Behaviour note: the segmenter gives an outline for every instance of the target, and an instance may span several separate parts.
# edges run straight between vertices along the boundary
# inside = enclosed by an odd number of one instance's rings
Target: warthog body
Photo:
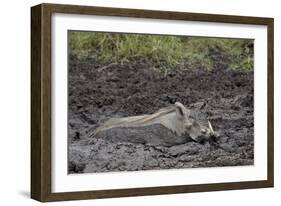
[[[112,118],[110,119],[100,126],[94,131],[94,135],[97,137],[110,139],[114,141],[125,141],[137,143],[145,143],[149,144],[169,146],[177,144],[181,144],[191,139],[198,142],[208,139],[215,134],[209,121],[208,120],[209,127],[205,126],[190,117],[190,111],[178,102],[173,105],[163,108],[152,114],[119,118]]]

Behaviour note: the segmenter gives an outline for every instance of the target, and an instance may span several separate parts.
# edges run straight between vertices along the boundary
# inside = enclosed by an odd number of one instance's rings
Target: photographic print
[[[244,189],[273,187],[274,183],[274,63],[274,18],[149,10],[54,4],[44,4],[31,7],[31,197],[42,202],[183,193]]]
[[[254,165],[254,40],[250,39],[203,37],[100,32],[69,30],[68,35],[68,144],[68,174],[172,169],[218,167]]]

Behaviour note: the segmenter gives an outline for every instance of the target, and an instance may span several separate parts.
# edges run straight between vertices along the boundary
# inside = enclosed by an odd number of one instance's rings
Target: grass
[[[226,65],[227,69],[232,69],[236,70],[249,71],[253,70],[253,40],[217,38],[189,37],[150,35],[126,34],[93,32],[81,32],[71,31],[69,34],[69,47],[70,55],[78,59],[95,58],[100,64],[121,63],[134,61],[142,59],[151,63],[157,68],[166,72],[176,67],[184,65],[188,65],[196,68],[200,67],[210,70],[220,63]],[[219,55],[218,59],[215,54]]]

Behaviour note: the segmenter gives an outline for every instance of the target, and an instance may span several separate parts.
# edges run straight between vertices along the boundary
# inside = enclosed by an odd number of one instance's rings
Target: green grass
[[[210,70],[220,63],[226,64],[228,69],[247,71],[253,70],[253,40],[230,39],[222,38],[211,38],[189,37],[170,36],[150,35],[124,34],[93,32],[81,32],[71,31],[69,34],[69,47],[70,55],[78,59],[95,58],[100,64],[121,63],[142,60],[149,62],[155,67],[166,72],[176,67],[183,65],[188,65],[195,68],[204,68]],[[214,53],[220,54],[221,58],[217,59],[214,57]]]

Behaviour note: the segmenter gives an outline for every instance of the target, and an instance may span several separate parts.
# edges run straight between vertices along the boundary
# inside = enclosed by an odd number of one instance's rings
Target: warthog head
[[[187,136],[194,140],[198,142],[201,142],[207,140],[211,138],[214,138],[218,136],[218,133],[214,131],[212,126],[209,120],[206,122],[206,126],[200,123],[195,119],[191,118],[190,111],[182,104],[178,102],[177,101],[174,105],[174,106],[176,110],[174,115],[175,115],[172,122],[167,123],[165,126],[170,129],[174,131],[180,136]]]
[[[211,124],[208,120],[205,126],[194,119],[190,115],[190,111],[182,103],[176,102],[175,104],[161,109],[154,113],[149,115],[134,116],[122,118],[112,118],[107,121],[102,125],[96,129],[94,133],[96,134],[102,131],[109,129],[120,127],[142,127],[149,126],[157,124],[160,124],[177,134],[177,136],[184,137],[189,137],[195,141],[200,142],[207,140],[212,137],[216,137],[218,135],[213,129]]]

